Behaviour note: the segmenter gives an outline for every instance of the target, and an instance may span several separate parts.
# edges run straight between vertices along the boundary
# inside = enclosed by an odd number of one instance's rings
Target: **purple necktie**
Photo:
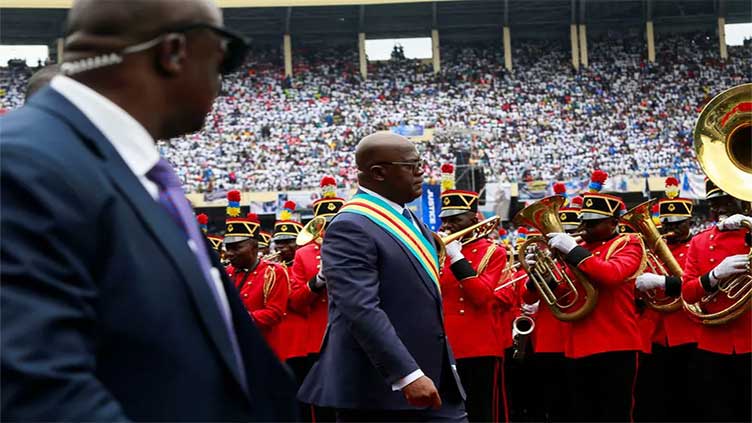
[[[244,367],[229,310],[223,306],[220,293],[211,273],[211,264],[203,237],[196,222],[193,211],[186,198],[179,179],[168,162],[164,159],[160,159],[154,167],[146,174],[147,178],[156,184],[159,188],[159,204],[163,206],[170,216],[195,247],[193,250],[206,281],[209,286],[224,321],[232,347],[236,362],[245,386]]]

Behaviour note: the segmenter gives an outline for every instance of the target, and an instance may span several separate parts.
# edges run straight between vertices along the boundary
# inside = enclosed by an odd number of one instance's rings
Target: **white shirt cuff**
[[[417,369],[411,373],[396,382],[392,386],[392,391],[399,391],[411,383],[423,376],[425,376],[421,369]]]

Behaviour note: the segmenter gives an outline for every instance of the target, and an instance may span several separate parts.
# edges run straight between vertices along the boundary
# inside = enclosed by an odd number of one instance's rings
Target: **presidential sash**
[[[435,284],[440,293],[438,258],[433,243],[428,241],[419,229],[402,215],[397,213],[395,209],[382,200],[372,195],[361,192],[357,194],[341,208],[340,213],[352,213],[364,216],[379,226],[407,248]]]

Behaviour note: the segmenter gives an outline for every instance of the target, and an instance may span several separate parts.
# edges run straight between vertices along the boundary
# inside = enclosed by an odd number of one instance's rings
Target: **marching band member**
[[[503,350],[494,312],[496,308],[494,290],[500,279],[506,263],[506,250],[484,237],[463,244],[460,239],[446,245],[447,259],[440,279],[447,337],[457,360],[457,370],[466,389],[466,408],[469,421],[499,421],[501,417],[497,406],[501,383]],[[478,193],[449,189],[441,193],[441,207],[442,232],[455,233],[478,223]]]
[[[292,300],[288,299],[288,306],[277,332],[279,337],[278,342],[281,350],[280,357],[285,360],[295,376],[298,386],[302,383],[310,367],[309,361],[307,357],[308,351],[308,326],[306,315],[299,313],[289,304]],[[290,270],[294,263],[295,254],[298,248],[296,239],[303,226],[294,216],[296,205],[294,201],[286,201],[275,223],[272,240],[275,246],[275,250],[279,254],[278,261],[289,276]],[[300,403],[299,410],[301,421],[312,421],[310,406]],[[292,292],[292,278],[290,278],[289,288]]]
[[[542,402],[531,406],[534,421],[560,421],[569,416],[569,403],[567,395],[560,394],[567,391],[567,385],[564,378],[551,377],[551,375],[566,375],[570,365],[570,360],[565,357],[565,337],[567,333],[569,323],[563,322],[556,318],[546,304],[540,304],[540,298],[537,294],[531,295],[534,290],[531,286],[531,290],[523,289],[522,299],[523,306],[533,311],[535,322],[535,328],[531,335],[534,354],[530,357],[531,367],[534,375],[535,385],[542,395]],[[575,233],[580,226],[579,213],[583,200],[579,195],[566,202],[559,212],[559,216],[566,233]],[[565,194],[559,187],[558,193],[555,185],[554,192],[560,195]]]
[[[220,259],[224,258],[223,257],[223,241],[224,237],[220,235],[208,234],[208,223],[209,219],[206,214],[201,213],[197,215],[197,221],[202,232],[206,237],[213,250],[219,255]]]
[[[323,278],[318,277],[321,267],[321,245],[323,238],[323,234],[311,242],[297,249],[291,269],[292,280],[289,304],[291,309],[300,314],[306,316],[308,332],[308,340],[306,344],[307,361],[305,371],[307,373],[318,357],[328,318],[328,302],[326,286]],[[324,176],[320,182],[322,197],[313,203],[314,217],[324,217],[328,222],[334,217],[345,202],[342,198],[336,197],[336,180],[330,176]],[[327,409],[315,407],[316,420],[333,418],[333,412]]]
[[[270,254],[270,247],[272,236],[272,234],[265,230],[261,228],[259,235],[260,236],[259,241],[259,255],[262,257],[266,256]]]
[[[688,370],[693,365],[699,327],[683,309],[670,312],[660,312],[647,308],[643,312],[644,317],[653,321],[653,330],[647,339],[650,355],[644,357],[641,363],[638,385],[636,419],[648,421],[662,421],[671,420],[686,421],[696,418],[695,403],[694,388]],[[666,198],[661,199],[657,205],[658,217],[663,233],[674,233],[666,239],[667,245],[680,267],[684,269],[689,245],[691,238],[690,229],[693,207],[692,200],[677,197],[679,193],[679,180],[670,176],[666,181]],[[681,278],[645,272],[635,280],[636,289],[643,292],[659,289],[664,291],[667,296],[680,298],[682,289]]]
[[[244,217],[230,217],[226,219],[226,230],[224,240],[226,251],[226,257],[230,263],[227,270],[228,275],[237,289],[241,300],[269,345],[279,356],[280,352],[279,337],[275,332],[286,310],[288,296],[289,284],[287,273],[283,267],[275,263],[266,261],[258,256],[258,245],[261,240],[260,231],[260,221],[255,214],[251,213]]]
[[[565,337],[565,355],[572,359],[573,376],[569,378],[572,385],[569,391],[573,394],[572,417],[578,420],[597,421],[611,420],[628,421],[632,419],[633,391],[637,368],[637,355],[640,348],[640,338],[634,302],[634,278],[643,271],[645,257],[641,239],[629,234],[619,235],[617,231],[619,217],[625,210],[625,204],[620,197],[598,193],[607,177],[606,172],[595,170],[589,186],[590,191],[583,196],[583,206],[579,215],[584,231],[580,244],[567,233],[549,233],[549,247],[565,255],[566,261],[581,272],[598,289],[598,299],[593,311],[580,320],[570,322]]]
[[[752,313],[748,310],[737,318],[718,325],[701,324],[697,335],[698,347],[698,374],[687,374],[694,380],[702,383],[689,387],[698,393],[700,412],[706,421],[750,421],[752,390]],[[708,179],[706,183],[706,195],[712,215],[718,224],[694,236],[690,242],[687,253],[681,293],[684,300],[690,304],[698,302],[706,295],[716,295],[703,305],[709,313],[719,312],[729,306],[730,302],[723,292],[719,292],[719,282],[750,272],[750,243],[748,231],[741,227],[741,221],[752,223],[752,218],[743,214],[742,202],[726,193]]]

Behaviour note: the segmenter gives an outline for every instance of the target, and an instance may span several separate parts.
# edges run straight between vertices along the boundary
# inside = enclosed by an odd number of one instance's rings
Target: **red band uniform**
[[[506,251],[486,238],[480,238],[462,246],[460,255],[447,258],[440,279],[447,337],[457,360],[457,370],[466,388],[466,410],[471,421],[498,421],[504,417],[498,408],[501,383],[503,347],[497,320],[498,314],[494,291],[502,275],[506,262]],[[441,195],[442,209],[440,215],[446,227],[447,221],[472,222],[477,213],[478,194],[470,191],[446,190]],[[461,222],[455,230],[464,229]]]
[[[704,420],[729,421],[750,421],[752,374],[752,313],[748,310],[728,323],[717,325],[701,324],[698,333],[698,374],[691,375],[695,381],[702,381],[693,387],[704,400],[699,409]],[[714,276],[718,266],[727,258],[736,255],[748,255],[750,251],[749,236],[745,229],[727,230],[718,229],[722,222],[692,237],[688,251],[682,289],[683,299],[690,304],[700,301],[704,296],[717,292],[717,280]],[[721,210],[717,203],[735,204],[739,213],[742,208],[739,201],[728,195],[707,179],[705,193],[712,209]],[[715,297],[704,305],[705,313],[714,313],[722,310],[732,302],[722,293],[717,293]]]
[[[326,287],[317,282],[317,276],[321,268],[321,246],[323,235],[302,247],[296,251],[291,273],[292,278],[289,305],[293,311],[306,317],[307,337],[305,348],[308,359],[308,370],[318,358],[328,319],[328,299]],[[344,199],[336,197],[336,182],[332,176],[325,176],[320,182],[322,198],[312,204],[314,217],[323,217],[330,221],[344,204]],[[317,420],[326,420],[335,418],[332,410],[316,406],[314,412]]]
[[[241,300],[264,337],[281,360],[282,348],[279,342],[280,338],[277,331],[287,307],[289,279],[283,266],[257,257],[249,258],[251,265],[247,268],[239,268],[235,266],[228,266],[227,273],[238,290]],[[253,242],[257,243],[261,240],[260,231],[260,222],[255,214],[249,214],[246,218],[231,217],[226,220],[225,245],[246,242]]]
[[[570,417],[579,420],[610,420],[629,421],[632,417],[634,385],[637,369],[637,355],[640,348],[640,337],[635,307],[634,278],[643,271],[645,260],[642,242],[638,237],[628,234],[619,235],[616,229],[618,219],[626,210],[624,203],[619,197],[598,193],[608,175],[596,169],[591,180],[590,191],[583,196],[583,206],[580,212],[580,219],[588,232],[583,238],[598,236],[601,240],[588,242],[583,240],[577,245],[575,239],[566,234],[549,234],[549,245],[564,255],[568,264],[577,268],[598,291],[597,303],[592,311],[581,319],[569,323],[565,341],[565,356],[574,359],[571,366],[573,373],[569,378],[572,397]]]

